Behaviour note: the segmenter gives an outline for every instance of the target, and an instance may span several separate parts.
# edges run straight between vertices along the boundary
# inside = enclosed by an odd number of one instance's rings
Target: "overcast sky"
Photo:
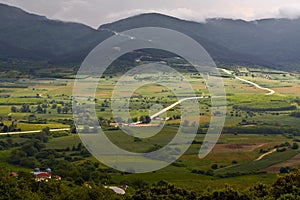
[[[152,12],[157,12],[185,19],[197,21],[204,21],[205,18],[215,17],[238,18],[249,20],[274,17],[296,18],[300,16],[300,0],[0,0],[0,2],[19,7],[30,12],[46,16],[51,19],[80,22],[97,28],[99,25],[117,20],[123,18],[141,13]]]

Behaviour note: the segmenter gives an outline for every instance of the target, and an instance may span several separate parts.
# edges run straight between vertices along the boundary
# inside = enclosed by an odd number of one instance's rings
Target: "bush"
[[[218,169],[218,164],[212,164],[211,168],[214,169]]]
[[[149,183],[147,183],[141,179],[135,179],[137,180],[133,180],[131,183],[131,184],[135,189],[139,189],[144,188],[149,185],[147,184]]]
[[[293,149],[298,149],[299,147],[298,143],[293,143],[292,148]]]
[[[286,173],[290,172],[291,168],[289,167],[281,167],[280,169],[280,173]]]
[[[206,171],[202,170],[193,169],[191,172],[191,173],[200,174],[204,175],[206,173],[204,172]]]
[[[233,159],[232,164],[237,164],[238,163],[235,159],[234,161]]]
[[[205,174],[209,176],[214,176],[214,171],[212,170],[208,170]]]
[[[285,146],[284,148],[277,148],[276,151],[278,152],[282,152],[286,151],[286,150]]]

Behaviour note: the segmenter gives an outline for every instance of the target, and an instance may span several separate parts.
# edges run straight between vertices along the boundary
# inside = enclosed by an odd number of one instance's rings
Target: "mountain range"
[[[97,30],[83,24],[51,20],[45,17],[25,12],[21,9],[0,3],[0,59],[26,59],[44,61],[52,63],[76,63],[80,64],[88,53],[97,45],[104,40],[113,35],[115,31],[118,32],[140,27],[160,27],[172,29],[183,33],[191,37],[200,43],[208,52],[217,63],[255,65],[274,68],[297,69],[300,63],[300,19],[266,19],[250,21],[216,18],[208,19],[203,23],[188,21],[156,13],[151,13],[138,15],[117,21],[109,24],[101,25]]]

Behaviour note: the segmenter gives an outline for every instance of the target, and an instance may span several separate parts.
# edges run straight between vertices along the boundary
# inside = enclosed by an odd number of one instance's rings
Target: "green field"
[[[107,170],[110,177],[107,181],[114,185],[123,182],[133,182],[139,179],[149,184],[163,180],[181,187],[202,191],[208,188],[222,188],[225,184],[229,184],[236,188],[244,188],[257,183],[270,183],[276,178],[276,174],[266,172],[266,168],[287,160],[298,154],[300,150],[290,147],[295,143],[299,143],[300,129],[300,118],[291,116],[291,113],[300,111],[299,106],[300,79],[298,74],[263,69],[241,68],[234,71],[238,76],[274,90],[275,94],[267,96],[264,91],[260,90],[224,74],[223,79],[227,95],[227,109],[225,125],[222,134],[213,150],[203,159],[198,159],[198,153],[207,130],[208,124],[212,116],[210,99],[198,99],[200,116],[193,116],[193,120],[199,120],[198,132],[193,143],[181,158],[171,165],[163,169],[154,172],[141,174],[126,174],[112,170],[100,163],[99,170]],[[68,128],[73,125],[72,104],[71,99],[72,93],[73,79],[25,79],[1,83],[0,94],[0,117],[1,121],[0,132],[21,131],[41,130],[47,127],[51,129],[62,128]],[[84,102],[88,105],[95,103],[96,111],[101,126],[105,131],[106,136],[115,144],[123,149],[134,152],[148,152],[166,145],[175,135],[181,122],[181,110],[180,104],[166,112],[168,119],[165,123],[165,127],[156,135],[150,138],[141,139],[137,138],[140,133],[140,128],[132,129],[136,137],[126,134],[111,124],[115,122],[111,112],[111,96],[114,89],[114,84],[119,80],[118,76],[106,77],[99,81],[95,97]],[[62,164],[55,165],[55,160],[62,161],[66,160],[77,167],[86,162],[98,162],[93,156],[89,155],[84,147],[80,146],[81,140],[77,134],[53,133],[48,133],[47,141],[41,151],[27,157],[34,162],[14,165],[9,162],[12,152],[21,148],[29,142],[38,139],[30,133],[27,137],[20,135],[10,136],[4,135],[0,137],[0,157],[1,165],[15,171],[21,170],[32,171],[31,165],[39,165],[36,167],[45,167],[50,164],[57,173],[63,173],[59,168]],[[122,123],[148,115],[152,105],[159,104],[165,108],[178,100],[167,87],[156,84],[147,84],[135,90],[129,101],[131,119],[122,119]],[[197,96],[208,95],[208,91],[201,76],[186,72],[185,77],[194,88]],[[254,161],[264,153],[274,149],[277,144],[279,149],[286,148],[281,152],[274,152],[258,161]],[[138,79],[153,79],[153,75],[150,74],[144,77],[134,77]],[[288,142],[290,146],[281,147],[281,145]],[[93,130],[93,126],[89,125],[86,129]],[[148,131],[152,132],[153,128],[149,127]],[[187,92],[184,96],[192,95]],[[52,157],[46,156],[48,152]],[[53,167],[49,160],[53,162]],[[124,109],[121,105],[120,110]],[[10,141],[11,146],[7,145]]]

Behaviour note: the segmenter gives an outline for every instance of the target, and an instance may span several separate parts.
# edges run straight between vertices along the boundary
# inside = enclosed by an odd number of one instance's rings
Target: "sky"
[[[300,0],[0,0],[1,3],[3,3],[19,7],[29,12],[45,16],[51,19],[56,19],[66,21],[80,22],[93,27],[96,28],[103,24],[115,21],[124,18],[142,13],[156,12],[188,20],[203,22],[207,18],[229,18],[251,20],[265,18],[288,18],[292,19],[300,17]]]

